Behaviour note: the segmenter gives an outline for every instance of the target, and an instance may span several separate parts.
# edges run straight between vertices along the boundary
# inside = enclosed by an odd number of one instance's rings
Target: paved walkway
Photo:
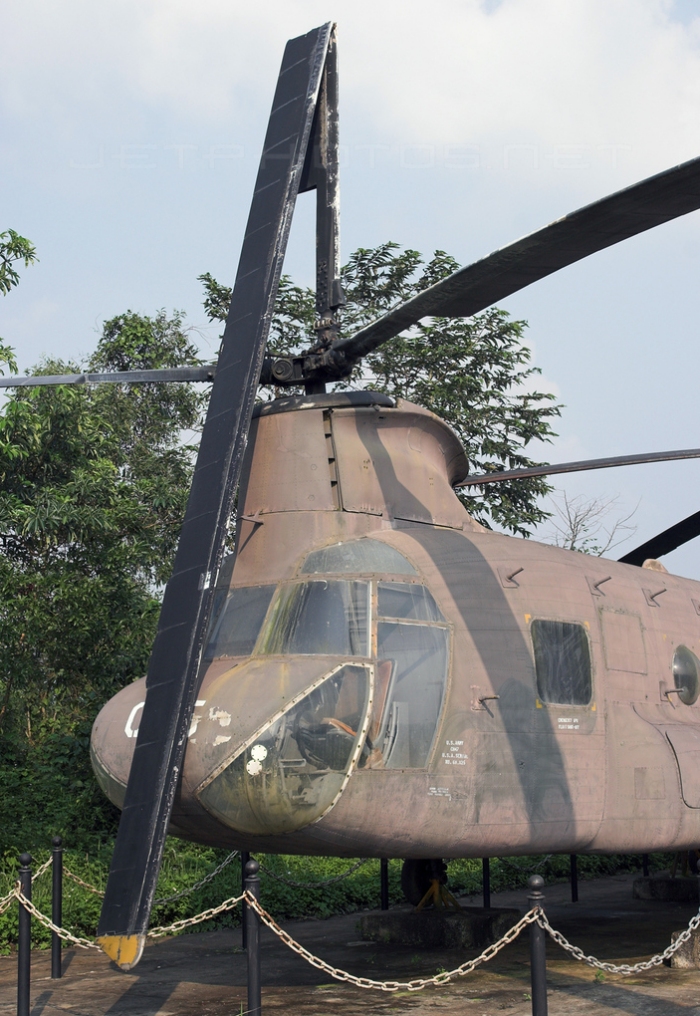
[[[60,981],[49,980],[49,952],[35,952],[32,959],[32,1016],[238,1016],[246,1011],[245,956],[240,949],[240,931],[232,930],[183,936],[149,945],[138,968],[131,974],[120,973],[101,953],[70,950],[64,952],[64,978]],[[528,949],[526,935],[510,946],[489,965],[451,985],[415,993],[362,991],[328,979],[264,931],[262,936],[263,1014],[288,1013],[298,1016],[336,1016],[425,1013],[437,1016],[530,1015]],[[631,875],[579,883],[580,903],[570,904],[568,885],[548,887],[546,907],[550,922],[575,943],[603,959],[629,963],[664,949],[673,931],[684,927],[696,909],[691,905],[636,901],[632,899]],[[549,1016],[622,1016],[700,1016],[700,972],[660,968],[631,979],[610,975],[598,981],[592,968],[573,962],[551,941],[548,946]],[[466,955],[441,951],[417,953],[407,948],[359,942],[356,914],[321,921],[287,922],[286,929],[315,954],[351,972],[376,978],[411,979],[459,965]],[[16,1012],[16,957],[0,957],[0,1014]],[[493,906],[525,906],[525,892],[493,894]]]

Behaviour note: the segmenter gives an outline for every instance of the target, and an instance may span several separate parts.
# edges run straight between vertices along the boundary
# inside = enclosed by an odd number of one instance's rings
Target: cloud
[[[285,39],[334,16],[340,24],[343,98],[352,109],[353,133],[364,131],[391,144],[472,144],[505,169],[519,160],[542,171],[620,168],[620,174],[658,169],[694,155],[700,148],[700,17],[682,24],[668,0],[505,0],[498,5],[470,0],[358,0],[327,3],[316,0],[274,0],[258,5],[226,0],[118,0],[107,5],[78,0],[28,0],[5,10],[0,56],[0,95],[10,116],[51,115],[59,124],[69,122],[83,110],[126,119],[138,114],[139,103],[199,122],[241,121],[267,107]]]

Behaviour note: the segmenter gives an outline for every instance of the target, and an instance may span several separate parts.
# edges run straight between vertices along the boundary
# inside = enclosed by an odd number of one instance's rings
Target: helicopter
[[[450,426],[422,407],[372,391],[326,392],[326,385],[345,379],[363,356],[427,316],[467,317],[582,258],[700,207],[700,159],[692,160],[576,211],[452,274],[347,337],[340,332],[337,39],[330,22],[286,44],[218,362],[201,368],[2,379],[1,386],[103,382],[212,381],[211,395],[171,578],[166,587],[147,677],[127,686],[104,706],[94,724],[90,749],[95,773],[105,793],[122,811],[98,932],[101,948],[123,969],[131,969],[142,955],[166,834],[251,851],[424,859],[541,853],[640,852],[695,847],[700,840],[700,582],[671,575],[657,559],[700,533],[699,511],[614,562],[490,531],[471,518],[454,491],[514,478],[700,457],[700,449],[658,452],[471,475],[464,450]],[[316,190],[316,343],[299,356],[268,356],[266,343],[297,194]],[[306,392],[256,403],[260,383]],[[235,553],[224,556],[237,494]]]

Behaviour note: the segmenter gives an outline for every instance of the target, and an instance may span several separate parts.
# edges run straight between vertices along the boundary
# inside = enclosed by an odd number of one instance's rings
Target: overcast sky
[[[247,0],[112,0],[99,4],[82,0],[4,2],[0,40],[0,230],[11,226],[35,242],[42,262],[24,273],[20,288],[0,303],[0,335],[16,346],[22,369],[46,355],[70,358],[92,350],[102,321],[126,309],[184,308],[205,349],[215,351],[217,330],[206,327],[197,275],[210,270],[222,281],[232,281],[284,41],[330,19],[340,24],[343,252],[391,239],[428,253],[439,247],[465,264],[579,206],[700,153],[700,6],[693,0],[361,0],[285,0],[252,4]],[[551,461],[698,446],[700,213],[692,214],[571,267],[504,302],[506,310],[529,321],[529,340],[547,385],[566,405],[554,447],[532,452]],[[574,495],[620,497],[624,509],[639,505],[634,545],[700,508],[700,461],[599,472],[557,483]],[[312,196],[301,197],[285,269],[302,282],[312,281]],[[700,579],[700,539],[664,559],[671,569]]]

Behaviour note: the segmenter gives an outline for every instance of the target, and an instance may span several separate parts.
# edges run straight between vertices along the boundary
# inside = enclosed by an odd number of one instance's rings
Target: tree
[[[117,690],[145,672],[157,622],[160,586],[167,580],[189,490],[193,449],[181,441],[182,432],[199,428],[205,393],[186,384],[128,386],[114,385],[15,389],[0,415],[0,756],[0,804],[5,818],[2,834],[5,844],[15,833],[11,816],[30,844],[32,826],[70,832],[73,844],[85,829],[111,829],[114,813],[97,790],[89,770],[87,746],[91,722],[100,706]],[[106,322],[96,350],[86,365],[47,360],[40,365],[40,373],[169,367],[200,362],[178,312],[169,318],[162,311],[151,319],[128,312]],[[25,774],[21,808],[7,800],[17,789],[18,774]],[[42,800],[31,799],[40,787]]]
[[[583,496],[571,497],[563,490],[550,495],[554,510],[550,523],[551,532],[548,541],[557,546],[596,556],[602,556],[630,538],[638,528],[631,521],[639,505],[625,514],[619,514],[619,496],[587,498]]]
[[[0,234],[0,294],[6,295],[19,284],[20,278],[16,265],[22,261],[26,268],[38,260],[35,249],[31,242],[13,230],[10,229]],[[17,371],[17,362],[11,347],[0,338],[0,364],[6,364],[12,373]],[[0,366],[0,373],[5,373],[3,372]]]
[[[554,435],[551,422],[561,412],[552,395],[532,388],[538,369],[530,364],[530,349],[522,342],[527,323],[513,320],[502,310],[492,309],[468,320],[437,318],[421,324],[380,347],[357,366],[351,377],[334,388],[367,387],[416,402],[445,419],[456,431],[466,450],[472,473],[508,469],[535,464],[524,452],[532,440],[549,441]],[[455,271],[460,265],[443,251],[436,251],[427,264],[419,253],[388,242],[375,249],[358,249],[341,272],[347,302],[342,312],[342,328],[347,335],[395,305]],[[495,525],[525,536],[530,534],[530,527],[549,517],[538,500],[551,489],[543,478],[490,484],[477,493],[457,491],[468,511],[489,528]],[[268,347],[274,355],[297,353],[314,342],[315,300],[311,289],[295,286],[287,276],[282,279]],[[204,307],[211,320],[225,321],[232,292],[207,273],[200,277],[205,289]]]

